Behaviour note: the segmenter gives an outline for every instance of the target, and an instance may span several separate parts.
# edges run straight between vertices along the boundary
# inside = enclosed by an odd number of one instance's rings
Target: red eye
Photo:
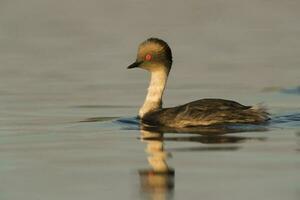
[[[152,59],[152,55],[151,54],[147,54],[145,57],[145,58],[146,61],[150,61]]]

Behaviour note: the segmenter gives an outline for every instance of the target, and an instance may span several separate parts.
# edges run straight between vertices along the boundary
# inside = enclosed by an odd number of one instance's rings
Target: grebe
[[[266,109],[260,106],[244,106],[234,101],[221,99],[202,99],[185,104],[180,106],[168,108],[162,108],[162,98],[168,77],[172,64],[172,54],[169,45],[163,40],[156,38],[150,38],[139,45],[136,61],[134,63],[127,67],[128,69],[135,68],[141,68],[151,72],[151,81],[145,101],[142,107],[140,108],[138,117],[140,118],[142,123],[151,126],[162,126],[178,128],[186,127],[203,126],[223,124],[245,124],[262,124],[270,119]]]

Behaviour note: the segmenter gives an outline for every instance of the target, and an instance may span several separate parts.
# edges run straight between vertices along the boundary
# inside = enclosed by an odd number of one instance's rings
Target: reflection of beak
[[[133,63],[126,68],[128,69],[135,68],[139,67],[142,62],[141,61],[139,62],[137,61]]]

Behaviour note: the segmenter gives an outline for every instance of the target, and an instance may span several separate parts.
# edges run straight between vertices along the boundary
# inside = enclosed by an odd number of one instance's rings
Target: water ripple
[[[272,126],[273,125],[282,127],[287,128],[296,128],[294,127],[300,128],[300,113],[292,113],[290,114],[274,116],[271,121]]]
[[[300,95],[300,86],[297,87],[288,89],[282,89],[281,92],[287,94],[291,94]]]

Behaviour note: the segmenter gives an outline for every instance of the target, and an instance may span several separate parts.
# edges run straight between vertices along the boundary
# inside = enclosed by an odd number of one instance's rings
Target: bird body
[[[156,126],[165,126],[183,128],[181,127],[203,126],[234,123],[260,124],[266,121],[268,115],[265,109],[242,105],[234,101],[221,99],[201,99],[180,106],[168,108],[160,109],[148,113],[142,117],[142,122],[149,125]]]
[[[171,50],[167,43],[160,39],[156,38],[151,38],[140,44],[136,61],[128,67],[129,69],[138,67],[146,70],[151,73],[151,78],[150,83],[145,101],[139,111],[139,117],[143,124],[154,126],[161,126],[178,128],[200,126],[206,126],[220,124],[234,124],[238,123],[255,124],[259,124],[264,123],[270,119],[266,109],[262,107],[257,107],[245,106],[234,101],[221,99],[202,99],[185,104],[180,106],[168,108],[162,108],[162,99],[168,77],[172,64],[172,55]]]

